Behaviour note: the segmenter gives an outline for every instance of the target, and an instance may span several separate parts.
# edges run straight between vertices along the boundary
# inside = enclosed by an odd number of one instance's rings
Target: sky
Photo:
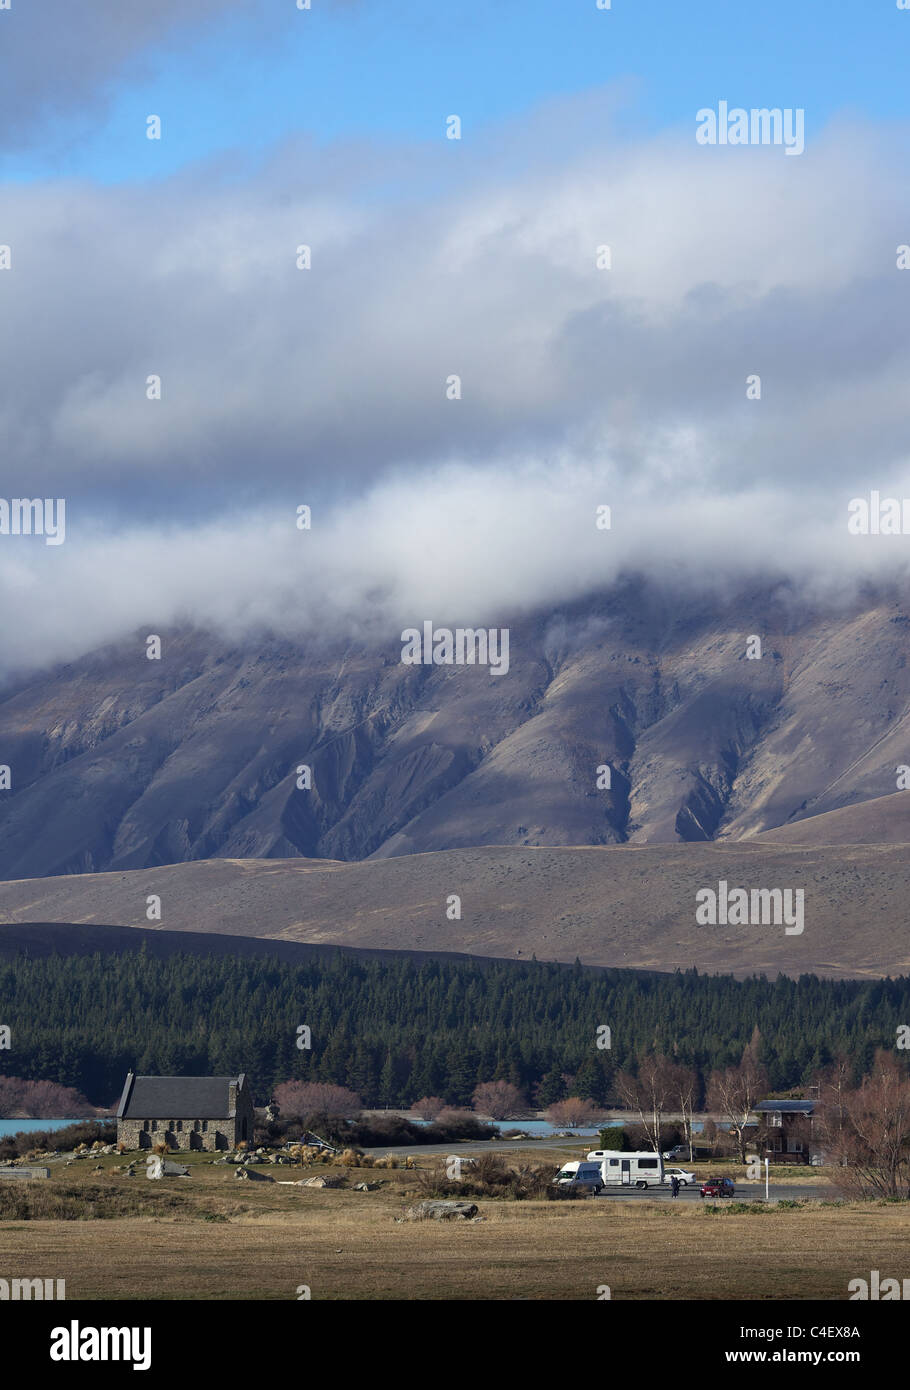
[[[140,6],[117,0],[12,0],[0,53],[6,105],[0,167],[5,178],[27,181],[61,174],[115,183],[167,176],[201,159],[263,155],[274,143],[304,135],[323,147],[343,139],[436,140],[441,108],[460,111],[473,136],[532,112],[542,103],[615,84],[626,84],[631,99],[625,118],[641,135],[688,124],[696,108],[722,97],[739,106],[803,106],[817,131],[838,112],[852,109],[878,121],[906,119],[910,16],[884,0],[766,0],[760,5],[736,5],[727,0],[618,0],[604,11],[592,0],[474,0],[452,5],[403,0],[379,4],[361,0],[311,0],[310,10],[297,10],[294,0],[201,0]],[[150,111],[161,115],[168,133],[159,145],[140,144],[135,137]],[[83,60],[73,72],[74,51]]]
[[[0,534],[0,670],[71,657],[146,621],[299,627],[330,622],[353,632],[429,616],[490,623],[518,607],[572,600],[631,568],[675,577],[782,571],[831,589],[902,567],[909,538],[847,535],[847,501],[872,489],[907,495],[908,272],[898,268],[899,246],[910,242],[908,68],[910,13],[882,0],[745,5],[648,0],[464,3],[260,0],[157,0],[15,0],[0,12],[0,241],[11,253],[0,281],[0,498],[66,498],[66,544]],[[780,146],[699,144],[696,114],[724,103],[802,112],[805,149],[793,158]],[[597,505],[612,506],[610,533],[595,529]],[[299,505],[312,506],[311,530],[296,527]],[[461,118],[461,139],[446,138],[450,116]],[[160,377],[161,400],[147,399],[149,377]],[[299,246],[310,246],[310,268],[297,268]],[[146,138],[154,114],[162,138]]]

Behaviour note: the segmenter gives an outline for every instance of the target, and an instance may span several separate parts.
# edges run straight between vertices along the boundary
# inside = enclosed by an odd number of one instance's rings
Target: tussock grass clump
[[[372,1168],[376,1162],[372,1155],[367,1155],[358,1149],[346,1148],[335,1161],[343,1166],[359,1168]]]

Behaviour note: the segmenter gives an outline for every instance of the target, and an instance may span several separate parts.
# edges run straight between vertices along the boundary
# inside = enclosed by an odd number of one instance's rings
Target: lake
[[[549,1137],[566,1131],[567,1127],[555,1127],[546,1121],[535,1120],[533,1121],[495,1121],[496,1125],[500,1131],[515,1129],[536,1137]],[[587,1136],[598,1135],[600,1127],[580,1127],[571,1129],[572,1133],[581,1136]]]
[[[75,1124],[85,1122],[79,1119],[0,1119],[0,1138],[21,1132],[48,1131],[56,1130]]]

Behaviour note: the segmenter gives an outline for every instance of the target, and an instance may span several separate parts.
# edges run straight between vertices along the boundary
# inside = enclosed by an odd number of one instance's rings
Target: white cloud
[[[0,537],[0,584],[7,598],[0,619],[3,664],[70,656],[139,622],[338,623],[370,633],[421,616],[481,620],[574,597],[630,568],[715,580],[776,567],[835,582],[899,563],[903,548],[846,536],[846,500],[874,487],[910,495],[905,384],[910,362],[905,326],[910,274],[895,269],[896,246],[910,237],[905,159],[898,136],[845,127],[821,133],[798,161],[771,149],[697,147],[691,134],[573,149],[568,105],[565,138],[544,157],[515,160],[515,130],[498,153],[494,131],[440,195],[442,151],[418,148],[399,198],[388,191],[401,172],[401,151],[283,149],[268,167],[225,181],[205,167],[149,190],[60,183],[5,190],[3,238],[13,245],[13,270],[1,276],[0,352],[9,366],[0,416],[8,446],[0,471],[0,496],[67,496],[68,540],[59,550]],[[595,531],[595,503],[614,506],[614,531]],[[293,529],[297,503],[315,506],[313,532]],[[162,375],[163,401],[144,399],[148,374]],[[313,270],[294,268],[298,243],[313,246]],[[595,247],[612,246],[613,271],[595,269]],[[762,401],[746,401],[747,374],[762,375]],[[448,374],[463,377],[463,400],[445,400]]]

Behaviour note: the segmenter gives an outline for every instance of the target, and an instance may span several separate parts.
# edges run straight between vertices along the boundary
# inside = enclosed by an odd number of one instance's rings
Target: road
[[[694,1202],[711,1201],[700,1197],[698,1185],[680,1189],[679,1197],[674,1200],[668,1188],[650,1188],[643,1191],[630,1187],[621,1187],[609,1189],[602,1193],[597,1200],[673,1200]],[[769,1190],[770,1200],[832,1200],[837,1194],[826,1184],[772,1184]],[[764,1184],[736,1182],[734,1200],[764,1200],[765,1191]],[[729,1199],[716,1199],[716,1204],[721,1205]]]

